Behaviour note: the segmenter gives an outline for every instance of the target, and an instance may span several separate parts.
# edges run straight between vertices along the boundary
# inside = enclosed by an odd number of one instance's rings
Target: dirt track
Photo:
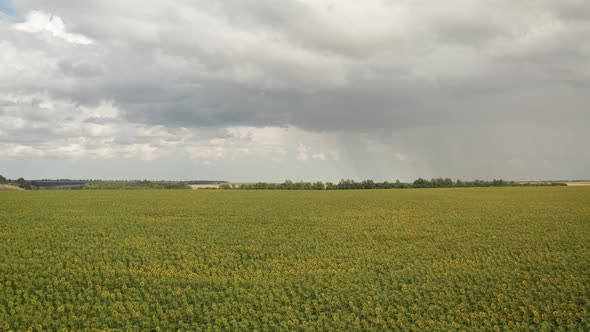
[[[23,190],[22,188],[12,185],[4,184],[0,184],[0,190]]]

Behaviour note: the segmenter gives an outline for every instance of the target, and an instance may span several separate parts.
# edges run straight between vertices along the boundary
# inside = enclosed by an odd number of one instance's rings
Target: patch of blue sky
[[[12,1],[10,0],[0,0],[0,12],[6,14],[10,16],[17,16],[18,14],[17,12],[12,5]]]

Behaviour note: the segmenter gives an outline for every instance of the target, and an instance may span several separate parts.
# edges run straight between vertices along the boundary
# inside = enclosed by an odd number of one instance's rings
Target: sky
[[[212,179],[235,181],[336,181],[342,178],[409,181],[419,177],[526,180],[590,178],[590,3],[586,0],[452,0],[441,2],[422,0],[240,0],[121,1],[117,0],[0,0],[0,174],[10,178],[159,179],[173,180]]]

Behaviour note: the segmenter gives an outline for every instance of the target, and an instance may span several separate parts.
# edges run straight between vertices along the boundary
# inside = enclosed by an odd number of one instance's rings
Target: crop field
[[[484,188],[341,191],[186,191],[182,190],[94,191],[0,191],[0,330],[179,330],[446,330],[466,329],[544,331],[563,330],[590,331],[590,187],[541,187],[537,188]]]

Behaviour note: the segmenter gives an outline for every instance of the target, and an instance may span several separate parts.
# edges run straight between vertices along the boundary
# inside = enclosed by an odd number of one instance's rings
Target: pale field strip
[[[564,182],[568,185],[566,186],[590,186],[590,181],[588,182]]]
[[[193,189],[218,189],[220,186],[220,184],[194,184],[189,186]]]
[[[0,190],[23,190],[23,189],[17,186],[5,184],[0,184]]]

